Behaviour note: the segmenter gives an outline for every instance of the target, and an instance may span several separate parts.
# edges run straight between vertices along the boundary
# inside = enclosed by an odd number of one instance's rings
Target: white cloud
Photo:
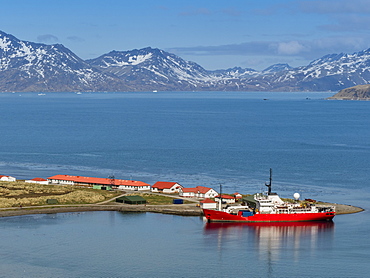
[[[37,41],[39,42],[46,43],[54,43],[59,41],[58,37],[55,36],[50,34],[43,34],[45,35],[40,35],[37,37]]]
[[[252,41],[239,44],[235,44],[212,46],[177,47],[166,50],[175,53],[181,56],[182,54],[198,56],[215,56],[228,55],[233,56],[237,55],[242,56],[250,56],[254,55],[271,56],[299,57],[307,59],[315,59],[327,54],[345,52],[350,53],[360,51],[370,47],[370,37],[366,38],[361,36],[330,36],[312,40],[277,41]]]
[[[214,61],[219,61],[221,65],[221,61],[226,62],[232,67],[231,61],[237,61],[238,65],[248,67],[257,68],[262,70],[273,63],[288,63],[293,66],[301,66],[306,65],[312,61],[328,54],[343,53],[348,53],[350,54],[370,48],[370,38],[359,36],[333,36],[329,37],[325,37],[313,40],[274,41],[254,41],[236,44],[213,46],[179,47],[165,50],[193,61],[205,61],[214,68],[221,68],[222,66],[217,66]],[[208,67],[205,63],[203,66]]]
[[[292,41],[288,42],[282,42],[278,43],[277,49],[277,53],[281,55],[296,55],[301,53],[307,51],[307,46],[305,46],[297,41]]]

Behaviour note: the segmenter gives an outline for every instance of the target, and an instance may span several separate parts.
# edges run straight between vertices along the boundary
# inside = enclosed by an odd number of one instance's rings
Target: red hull
[[[204,215],[209,222],[292,222],[315,221],[332,220],[335,215],[335,212],[304,213],[268,214],[263,214],[257,213],[252,216],[244,217],[240,215],[235,215],[227,213],[222,211],[203,209]]]

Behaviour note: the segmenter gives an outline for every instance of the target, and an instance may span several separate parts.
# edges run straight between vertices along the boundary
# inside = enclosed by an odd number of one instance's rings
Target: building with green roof
[[[134,196],[124,196],[117,198],[116,197],[116,202],[118,202],[128,204],[146,204],[147,201],[142,197],[137,195],[132,195]]]

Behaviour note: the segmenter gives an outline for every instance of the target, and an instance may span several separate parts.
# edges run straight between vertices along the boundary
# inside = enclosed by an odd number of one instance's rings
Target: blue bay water
[[[292,225],[281,226],[273,224],[261,225],[206,224],[200,217],[185,217],[147,213],[125,214],[117,212],[86,212],[82,213],[67,213],[13,217],[0,219],[0,230],[2,237],[0,241],[2,259],[0,265],[3,277],[231,277],[368,277],[369,244],[357,238],[366,238],[360,234],[367,232],[358,216],[340,216],[334,222],[316,223],[306,223],[302,226]]]
[[[370,258],[368,211],[369,207],[370,102],[324,100],[333,93],[303,93],[189,92],[185,93],[118,93],[48,94],[41,96],[34,94],[0,94],[0,174],[12,175],[20,179],[51,176],[57,174],[72,174],[106,177],[113,174],[116,178],[141,180],[152,184],[159,180],[176,181],[186,187],[205,185],[217,189],[221,183],[225,192],[253,193],[265,189],[264,182],[268,179],[269,168],[273,168],[273,189],[286,198],[299,191],[301,197],[361,206],[367,210],[359,214],[336,216],[333,226],[279,227],[255,227],[245,226],[209,227],[199,218],[141,214],[128,215],[111,212],[14,217],[0,220],[4,238],[13,239],[2,242],[2,252],[7,259],[0,264],[4,271],[25,278],[20,269],[49,278],[54,271],[59,277],[104,276],[201,277],[227,277],[231,267],[236,274],[253,272],[252,277],[296,277],[298,272],[301,277],[361,277],[370,270],[365,261]],[[114,265],[105,263],[107,258],[113,259]],[[129,271],[129,275],[120,275],[122,270]]]

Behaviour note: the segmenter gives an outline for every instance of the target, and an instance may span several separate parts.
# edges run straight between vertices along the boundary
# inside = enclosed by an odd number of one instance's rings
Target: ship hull
[[[245,216],[230,214],[226,212],[214,210],[203,209],[204,216],[205,216],[208,222],[294,222],[315,221],[319,221],[332,220],[335,215],[335,212],[303,213],[295,213],[273,214],[267,214],[257,213],[251,216],[243,217]]]

